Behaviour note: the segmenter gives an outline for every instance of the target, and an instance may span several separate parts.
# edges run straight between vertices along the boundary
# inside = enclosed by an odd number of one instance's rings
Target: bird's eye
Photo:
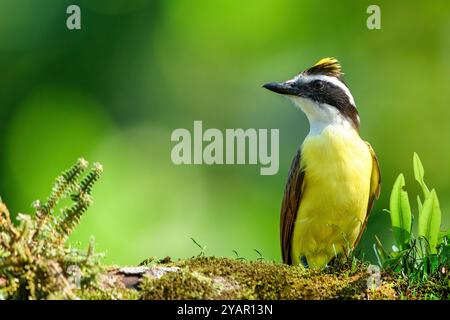
[[[321,90],[319,89],[323,89],[324,85],[324,82],[319,80],[315,81],[314,80],[313,85],[314,89]]]

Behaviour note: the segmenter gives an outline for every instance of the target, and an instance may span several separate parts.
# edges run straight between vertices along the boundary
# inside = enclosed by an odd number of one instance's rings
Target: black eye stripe
[[[341,88],[333,84],[329,83],[324,83],[322,88],[317,93],[316,91],[316,96],[320,102],[327,102],[332,105],[338,105],[344,103],[342,102],[349,103],[350,103],[350,100],[345,91]]]
[[[321,104],[327,104],[336,108],[345,116],[351,120],[356,128],[360,127],[359,126],[358,113],[356,107],[351,103],[350,98],[347,94],[344,89],[337,85],[333,83],[323,80],[314,80],[304,85],[306,86],[305,90],[303,92],[304,96]]]

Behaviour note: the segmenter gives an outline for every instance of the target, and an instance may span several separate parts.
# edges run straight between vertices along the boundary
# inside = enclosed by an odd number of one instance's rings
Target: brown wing
[[[366,216],[364,221],[359,236],[354,244],[353,248],[355,248],[361,239],[363,233],[365,229],[367,224],[368,218],[372,209],[374,200],[379,198],[381,187],[381,174],[379,165],[378,160],[374,151],[370,144],[366,142],[367,145],[371,154],[373,163],[372,168],[371,181],[368,205],[367,210]]]
[[[300,151],[298,151],[292,162],[287,181],[285,189],[284,196],[282,203],[280,228],[283,263],[292,264],[291,253],[291,243],[294,226],[299,206],[303,185],[304,172],[300,167]]]

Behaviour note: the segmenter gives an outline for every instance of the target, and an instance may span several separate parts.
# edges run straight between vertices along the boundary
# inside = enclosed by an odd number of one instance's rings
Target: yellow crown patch
[[[339,61],[335,58],[331,57],[327,57],[320,60],[310,68],[304,71],[305,74],[310,75],[322,75],[333,76],[339,78],[340,78],[343,74]]]

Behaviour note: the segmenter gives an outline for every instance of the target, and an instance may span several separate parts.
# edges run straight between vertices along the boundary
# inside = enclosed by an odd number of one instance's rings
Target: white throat
[[[310,130],[308,136],[320,135],[323,131],[325,129],[330,126],[337,127],[348,130],[355,130],[350,120],[345,117],[334,107],[327,104],[320,104],[308,99],[296,96],[290,96],[289,98],[304,112],[308,119],[310,126]]]

